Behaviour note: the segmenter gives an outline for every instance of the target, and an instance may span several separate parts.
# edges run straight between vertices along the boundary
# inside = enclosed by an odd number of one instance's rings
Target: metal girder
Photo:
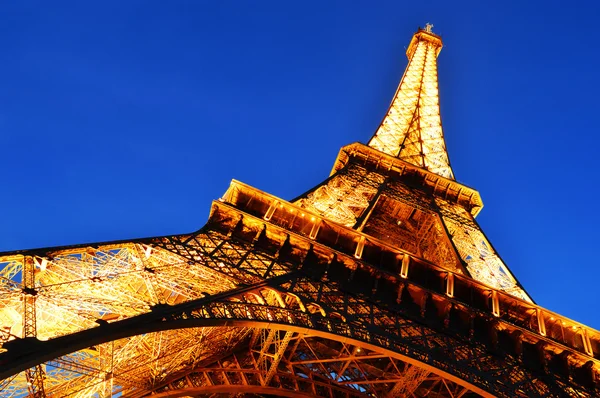
[[[36,297],[37,293],[35,283],[35,268],[33,258],[27,256],[24,260],[22,270],[22,289],[23,311],[23,339],[34,339],[37,337],[36,314]],[[45,373],[40,363],[35,365],[25,371],[28,389],[31,396],[35,398],[40,398],[45,397],[44,384]]]
[[[402,379],[396,383],[392,389],[388,392],[388,397],[411,396],[415,391],[421,383],[423,378],[428,376],[431,373],[426,370],[415,366],[407,366],[402,375]]]
[[[356,164],[352,164],[338,172],[324,183],[295,200],[298,205],[321,216],[346,226],[352,227],[368,207],[370,203],[374,198],[380,186],[384,183],[385,177],[378,173],[371,172]]]
[[[268,385],[271,381],[278,369],[279,364],[283,356],[294,333],[291,331],[286,331],[282,339],[278,339],[276,344],[275,351],[270,364],[266,373],[263,380],[263,385]]]
[[[247,391],[262,391],[258,388],[266,388],[272,391],[280,390],[279,394],[286,396],[294,392],[303,394],[312,397],[365,397],[369,396],[354,389],[337,385],[333,381],[315,376],[311,373],[299,375],[288,371],[276,369],[268,382],[265,382],[263,370],[256,367],[249,351],[245,351],[223,358],[219,362],[191,370],[185,374],[167,382],[152,392],[152,396],[172,396],[173,392],[187,391],[191,388],[195,388],[204,393],[214,390],[234,392],[242,391],[245,387]]]

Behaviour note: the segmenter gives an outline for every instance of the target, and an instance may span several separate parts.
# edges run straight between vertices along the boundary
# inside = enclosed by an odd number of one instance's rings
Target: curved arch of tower
[[[146,397],[205,397],[227,396],[338,397],[599,396],[600,332],[536,305],[489,243],[475,219],[483,205],[478,192],[455,181],[447,153],[440,118],[436,63],[443,41],[428,26],[415,32],[407,51],[409,63],[387,113],[367,145],[356,143],[341,148],[329,179],[290,202],[234,180],[222,198],[213,202],[207,225],[191,234],[0,253],[0,395],[6,397]]]

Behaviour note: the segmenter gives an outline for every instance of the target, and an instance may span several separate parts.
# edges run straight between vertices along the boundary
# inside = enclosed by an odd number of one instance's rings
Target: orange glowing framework
[[[220,200],[213,202],[207,224],[196,233],[125,241],[0,253],[0,396],[82,396],[174,397],[219,394],[226,396],[347,397],[599,396],[600,333],[536,305],[493,249],[475,220],[483,204],[477,191],[455,181],[446,150],[439,111],[437,60],[443,42],[428,26],[415,32],[407,51],[408,65],[384,119],[366,146],[357,142],[341,149],[329,178],[290,203],[235,180]]]

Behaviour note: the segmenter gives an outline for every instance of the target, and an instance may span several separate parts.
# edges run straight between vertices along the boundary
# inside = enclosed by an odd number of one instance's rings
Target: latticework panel
[[[219,273],[209,272],[205,267],[189,264],[187,260],[169,252],[139,244],[126,243],[102,246],[98,248],[84,247],[51,252],[45,257],[15,255],[4,259],[0,256],[0,264],[10,264],[4,269],[6,277],[0,279],[0,298],[2,305],[0,309],[0,323],[10,338],[28,336],[24,329],[23,304],[23,269],[29,261],[34,268],[34,277],[36,329],[32,336],[44,340],[96,326],[99,322],[123,319],[146,312],[153,306],[159,304],[173,304],[229,289],[233,286],[231,280]]]
[[[52,397],[110,397],[151,391],[155,385],[159,385],[168,377],[188,369],[198,363],[226,355],[242,341],[247,341],[249,330],[245,328],[222,328],[190,328],[142,334],[97,345],[52,360],[42,364],[45,395]],[[28,396],[28,387],[24,371],[0,388],[0,395],[8,398]]]
[[[364,227],[363,232],[397,247],[455,272],[460,271],[460,262],[455,254],[439,220],[434,213],[417,208],[408,203],[388,197],[387,192],[380,196]],[[393,196],[397,198],[398,194]]]
[[[324,183],[296,201],[299,206],[345,226],[351,227],[355,225],[358,218],[369,205],[378,189],[385,179],[381,174],[368,171],[360,166],[353,164],[337,173]]]
[[[437,198],[436,202],[440,207],[440,212],[454,244],[465,263],[470,274],[474,279],[527,301],[531,302],[531,298],[527,294],[518,284],[515,278],[497,254],[471,215],[461,207]]]
[[[243,349],[214,363],[200,367],[178,375],[156,390],[158,394],[177,391],[201,391],[208,395],[212,391],[225,391],[229,385],[229,391],[262,392],[278,390],[280,395],[285,396],[285,391],[292,391],[310,396],[341,397],[396,397],[400,396],[435,397],[475,396],[468,389],[421,368],[361,346],[308,334],[275,329],[257,329],[247,349]]]
[[[17,254],[0,258],[3,276],[0,280],[0,322],[3,332],[3,343],[10,343],[16,339],[26,338],[46,340],[88,329],[113,321],[125,319],[148,312],[153,306],[174,304],[232,288],[233,284],[226,276],[189,262],[173,253],[135,243],[124,243],[91,247],[73,248],[50,251],[44,256]],[[23,392],[15,386],[21,386],[33,396],[43,396],[57,390],[63,392],[76,384],[79,396],[89,396],[91,391],[101,387],[106,389],[106,383],[98,383],[98,374],[105,372],[108,365],[96,363],[105,359],[103,355],[90,357],[89,351],[74,358],[67,358],[63,361],[67,368],[51,363],[29,369],[6,385],[7,396],[22,396]],[[150,341],[148,336],[140,336],[139,342],[129,347],[156,350],[156,343],[166,348],[168,343],[161,344]],[[111,362],[117,367],[119,359],[129,364],[130,359],[122,347],[116,357],[111,354]],[[88,377],[73,373],[75,369],[89,369],[93,376]],[[182,343],[173,346],[183,347]],[[152,373],[148,368],[146,374]]]
[[[448,239],[446,232],[438,219],[433,218],[430,226],[423,229],[428,228],[420,241],[420,252],[422,257],[427,260],[458,273],[462,273],[461,267],[457,265],[459,263],[456,258],[456,253]]]

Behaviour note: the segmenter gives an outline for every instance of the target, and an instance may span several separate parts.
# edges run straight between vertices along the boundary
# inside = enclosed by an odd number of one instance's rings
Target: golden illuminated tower
[[[455,181],[446,150],[440,119],[436,61],[443,42],[428,26],[414,34],[407,51],[409,63],[386,116],[367,145],[356,143],[341,148],[329,179],[289,203],[235,180],[222,198],[212,204],[208,223],[194,234],[0,253],[0,395],[4,397],[37,396],[101,397],[264,396],[305,397],[366,397],[569,396],[586,397],[599,396],[600,333],[536,305],[493,249],[474,219],[483,206],[478,192]]]

